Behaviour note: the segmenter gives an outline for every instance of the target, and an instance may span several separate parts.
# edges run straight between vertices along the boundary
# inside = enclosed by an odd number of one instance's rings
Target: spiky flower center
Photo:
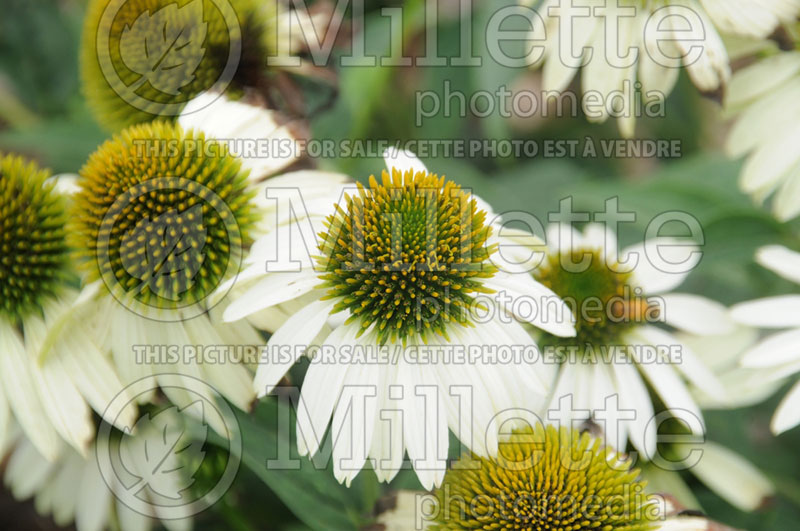
[[[82,75],[86,95],[93,110],[102,124],[112,130],[151,120],[159,116],[175,116],[179,111],[179,107],[200,93],[216,86],[230,86],[235,93],[246,87],[258,87],[263,81],[269,55],[275,50],[278,1],[235,0],[92,0],[87,12],[82,43]]]
[[[381,342],[407,339],[413,333],[425,339],[430,331],[447,337],[446,327],[450,323],[469,324],[469,312],[476,292],[488,293],[481,280],[491,277],[496,269],[488,260],[493,249],[486,245],[491,229],[485,223],[486,213],[478,210],[475,199],[453,182],[433,174],[409,171],[403,174],[393,169],[391,177],[384,170],[380,183],[371,175],[368,188],[359,185],[358,193],[347,197],[345,201],[327,221],[328,232],[322,234],[321,276],[329,298],[338,298],[334,311],[351,311],[351,320],[360,320],[363,332],[374,325]]]
[[[200,134],[185,133],[179,126],[163,122],[130,127],[105,143],[91,156],[81,172],[80,190],[75,201],[76,238],[75,247],[85,259],[84,264],[93,279],[102,278],[113,294],[160,309],[177,309],[199,302],[210,294],[226,276],[238,271],[240,255],[252,217],[246,185],[246,172],[240,171],[240,161],[228,154],[225,146]]]
[[[630,462],[622,459],[609,448],[601,445],[601,440],[563,429],[537,427],[513,434],[508,442],[501,443],[499,455],[495,460],[472,456],[447,472],[443,484],[436,492],[439,503],[439,511],[432,529],[440,531],[478,529],[577,531],[600,529],[606,531],[642,531],[652,529],[659,515],[659,507],[654,498],[644,493],[645,484],[638,479],[640,471],[631,469]]]
[[[40,309],[46,298],[55,296],[66,277],[67,246],[65,240],[65,228],[66,218],[64,201],[53,189],[53,184],[45,182],[50,173],[41,169],[34,163],[12,155],[0,156],[0,317],[17,323],[30,312]]]
[[[579,249],[572,252],[555,253],[549,256],[544,264],[534,272],[535,279],[551,289],[570,306],[575,317],[577,336],[570,338],[559,338],[548,334],[542,341],[543,346],[567,346],[582,349],[588,345],[592,347],[613,346],[627,330],[646,321],[655,320],[658,314],[658,307],[649,304],[643,293],[631,285],[631,273],[622,271],[617,264],[609,263],[598,249]]]

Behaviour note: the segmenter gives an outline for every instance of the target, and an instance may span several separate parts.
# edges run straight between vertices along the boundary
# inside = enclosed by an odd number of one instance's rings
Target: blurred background
[[[544,222],[562,198],[572,197],[577,211],[601,212],[606,199],[618,197],[621,210],[637,212],[637,222],[622,225],[620,237],[623,244],[642,240],[648,221],[662,211],[682,210],[699,219],[705,234],[705,258],[681,290],[702,294],[728,304],[759,297],[796,291],[795,287],[753,263],[755,249],[770,242],[798,247],[799,223],[780,224],[736,188],[741,162],[728,160],[722,150],[728,124],[718,101],[701,96],[684,74],[666,103],[666,118],[641,118],[637,124],[637,138],[679,140],[682,156],[666,160],[655,158],[547,157],[423,158],[431,169],[473,189],[499,211],[521,210],[532,213]],[[535,90],[540,86],[540,71],[502,67],[487,59],[482,67],[333,67],[338,78],[338,90],[303,81],[312,138],[338,140],[354,139],[514,139],[543,141],[553,139],[619,139],[614,119],[600,125],[589,124],[583,116],[510,118],[494,113],[486,117],[437,115],[416,126],[415,111],[419,90],[444,96],[444,81],[468,95],[476,91]],[[80,91],[78,55],[84,0],[4,0],[0,28],[0,152],[21,152],[57,172],[77,172],[91,152],[109,136],[91,117]],[[351,490],[338,485],[329,473],[307,478],[310,491],[294,475],[242,468],[233,489],[219,504],[196,519],[197,529],[305,529],[315,523],[333,530],[372,512],[376,502],[394,488],[417,488],[413,474],[403,474],[391,485],[378,485],[370,471],[363,471]],[[706,413],[709,437],[739,452],[762,469],[776,485],[777,495],[758,511],[746,515],[724,502],[690,476],[685,477],[704,512],[715,519],[739,528],[794,531],[800,519],[800,428],[776,438],[769,433],[769,420],[782,393],[755,408]],[[389,20],[378,15],[380,7],[405,4],[404,33],[405,54],[412,57],[425,52],[423,1],[369,1],[364,29],[367,54],[388,55]],[[286,404],[270,399],[240,421],[255,434],[244,443],[251,462],[262,463],[271,453],[267,420]],[[32,503],[16,504],[7,491],[0,492],[0,529],[55,529],[49,520],[36,516]],[[457,0],[441,2],[438,38],[440,54],[456,56],[461,52]],[[347,173],[362,181],[383,167],[380,158],[340,158],[316,159],[318,167]],[[489,2],[477,2],[472,22],[477,29],[485,27]],[[482,31],[475,31],[474,55],[487,54]],[[313,515],[297,515],[311,504]],[[505,2],[491,2],[493,9]]]

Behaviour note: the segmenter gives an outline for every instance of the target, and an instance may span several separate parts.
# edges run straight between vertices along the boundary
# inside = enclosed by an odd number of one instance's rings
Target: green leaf
[[[294,438],[295,421],[293,412],[289,405],[275,398],[269,398],[259,403],[252,415],[240,413],[238,418],[243,440],[242,463],[259,477],[281,500],[302,523],[315,530],[356,530],[369,523],[367,516],[380,494],[380,488],[374,475],[369,469],[362,471],[349,489],[335,480],[330,466],[317,468],[312,460],[297,455]],[[278,460],[280,444],[291,449],[290,460]]]

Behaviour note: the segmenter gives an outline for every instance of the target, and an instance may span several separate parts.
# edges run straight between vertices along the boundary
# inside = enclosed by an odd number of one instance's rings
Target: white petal
[[[59,438],[43,408],[40,398],[36,392],[37,386],[32,375],[32,362],[25,350],[17,331],[12,326],[0,322],[0,379],[2,379],[2,389],[6,396],[6,399],[18,422],[42,455],[49,460],[54,460],[58,455],[60,448]]]
[[[390,176],[394,168],[403,174],[411,169],[415,174],[421,172],[427,174],[428,170],[415,154],[406,150],[400,150],[393,147],[386,149],[383,155],[386,166]]]
[[[629,437],[634,447],[648,457],[654,456],[656,448],[656,430],[647,430],[647,426],[654,415],[652,400],[648,391],[641,377],[632,364],[626,363],[611,363],[614,377],[616,381],[616,388],[620,395],[620,404],[623,409],[634,410],[636,414],[628,429]]]
[[[793,362],[800,361],[800,329],[795,329],[769,336],[754,347],[742,358],[742,366],[752,368],[759,368],[774,367]]]
[[[318,450],[330,421],[350,365],[340,360],[342,344],[351,344],[355,342],[355,335],[361,327],[356,325],[338,327],[330,334],[323,344],[323,349],[330,349],[334,354],[334,360],[313,360],[306,374],[302,387],[297,418],[297,439],[298,449],[301,455],[314,455]]]
[[[333,451],[333,467],[334,475],[338,481],[350,487],[352,481],[365,464],[375,429],[375,413],[378,394],[384,391],[374,387],[370,389],[364,388],[375,384],[378,377],[378,365],[373,363],[353,364],[349,369],[343,383],[343,399],[348,386],[361,388],[353,395],[347,396],[347,402],[340,401],[334,411],[331,432],[334,438]],[[366,391],[366,396],[359,393]]]
[[[800,326],[800,295],[784,295],[786,296],[771,297],[742,303],[735,305],[731,308],[731,315],[734,320],[745,325],[761,328],[783,328]]]
[[[507,296],[495,296],[506,311],[522,321],[527,322],[559,337],[574,337],[576,333],[574,316],[568,305],[551,290],[538,282],[526,274],[518,274],[512,275],[498,271],[493,277],[484,281],[484,285]],[[530,305],[515,303],[521,299],[528,301]]]
[[[28,439],[22,438],[15,450],[10,457],[4,475],[4,482],[11,492],[15,499],[22,501],[31,497],[42,488],[49,479],[56,465],[52,462],[47,460]]]
[[[226,349],[242,345],[248,347],[240,341],[226,344],[216,331],[206,315],[183,321],[184,326],[192,344],[203,345],[210,347],[216,346],[221,350],[210,354],[211,358],[207,360],[201,356],[199,360],[202,373],[205,377],[205,381],[213,387],[229,401],[245,412],[249,409],[256,397],[255,393],[252,387],[252,376],[244,365],[229,357],[226,353]]]
[[[75,384],[85,398],[98,414],[102,415],[115,397],[121,393],[125,392],[123,385],[106,356],[102,354],[91,340],[82,333],[68,334],[63,334],[61,347],[57,354],[62,363],[65,373]],[[134,403],[130,403],[114,418],[104,419],[108,422],[117,422],[119,428],[132,425],[136,417],[136,408]]]
[[[298,273],[276,273],[268,274],[229,305],[222,316],[225,321],[235,321],[266,308],[297,298],[310,291],[322,281],[312,271],[305,270]]]
[[[306,347],[310,345],[323,329],[335,301],[318,301],[313,302],[291,316],[270,338],[258,368],[253,386],[259,397],[265,395],[267,388],[274,386],[303,353],[302,347]],[[286,349],[287,355],[278,356],[278,351]]]
[[[727,393],[724,387],[714,373],[700,361],[694,353],[687,345],[683,344],[673,335],[653,326],[642,326],[635,333],[657,347],[667,349],[670,363],[689,381],[709,394],[716,397],[723,401]]]
[[[767,193],[776,187],[800,161],[800,156],[794,148],[800,141],[800,127],[796,127],[784,136],[762,144],[758,148],[748,159],[743,167],[740,179],[741,189],[747,193]]]
[[[800,254],[778,245],[772,245],[759,248],[756,254],[756,261],[761,265],[767,268],[786,279],[800,284]]]
[[[695,433],[701,434],[704,430],[704,423],[702,414],[689,393],[685,385],[676,374],[672,366],[660,363],[641,363],[637,361],[637,365],[668,408],[672,410],[682,410],[694,416],[700,422],[691,422],[691,427]],[[648,345],[646,340],[641,344]]]
[[[800,382],[798,382],[792,388],[786,396],[784,397],[776,410],[771,422],[771,429],[774,434],[778,435],[800,424]]]
[[[582,234],[571,226],[566,224],[554,223],[548,226],[546,230],[546,244],[553,254],[560,253],[568,250],[580,248],[586,246]]]
[[[635,285],[644,289],[645,293],[652,295],[670,291],[680,285],[701,259],[701,253],[695,244],[667,237],[659,237],[627,248],[621,253],[620,262],[620,267],[626,270],[635,263],[632,279]]]
[[[697,446],[703,452],[702,457],[696,465],[690,471],[716,493],[738,508],[745,511],[752,511],[761,506],[765,499],[775,491],[770,482],[757,468],[742,457],[728,449],[710,441]]]
[[[727,309],[721,304],[701,296],[688,294],[672,293],[661,295],[664,303],[662,310],[664,319],[666,323],[683,331],[699,335],[722,335],[733,332],[734,326],[729,317]]]

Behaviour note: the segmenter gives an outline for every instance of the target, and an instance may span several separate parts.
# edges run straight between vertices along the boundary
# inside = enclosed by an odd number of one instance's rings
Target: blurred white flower
[[[760,203],[772,196],[772,212],[781,221],[787,221],[800,214],[800,153],[797,149],[800,135],[800,52],[780,52],[739,71],[733,76],[726,101],[728,109],[738,115],[727,141],[727,151],[731,157],[747,157],[739,179],[740,188]]]
[[[800,295],[775,296],[738,304],[731,309],[733,319],[745,325],[763,329],[782,331],[769,335],[746,352],[740,361],[744,367],[770,372],[772,379],[785,378],[800,373]],[[766,246],[757,251],[756,259],[758,263],[786,279],[800,284],[800,254],[780,246]],[[800,424],[800,381],[798,381],[780,403],[772,419],[771,428],[775,434],[780,434]]]
[[[665,0],[650,2],[626,0],[545,0],[537,10],[545,21],[544,35],[540,28],[534,28],[534,38],[538,41],[544,40],[545,52],[536,64],[543,64],[544,90],[561,92],[566,89],[578,71],[582,69],[582,92],[597,92],[603,105],[592,104],[592,112],[586,112],[588,120],[604,122],[611,113],[612,93],[623,93],[629,104],[627,109],[614,109],[622,136],[630,137],[634,134],[636,114],[632,101],[636,90],[633,85],[638,81],[645,101],[663,100],[675,87],[681,67],[685,67],[694,84],[701,92],[714,93],[724,87],[730,76],[728,54],[718,31],[763,39],[773,32],[780,23],[794,20],[800,10],[800,0]],[[587,107],[594,99],[584,98],[584,111],[590,111]]]
[[[648,385],[668,410],[691,414],[691,429],[698,434],[705,432],[701,410],[689,391],[687,381],[720,400],[726,394],[723,386],[692,349],[673,333],[656,325],[665,324],[675,330],[701,336],[728,333],[733,326],[722,304],[697,295],[673,292],[699,262],[699,249],[693,244],[666,238],[657,238],[626,248],[618,255],[616,235],[601,224],[589,224],[582,234],[566,225],[551,225],[547,231],[548,263],[534,271],[534,276],[570,304],[577,318],[577,337],[565,339],[543,336],[538,341],[546,355],[551,350],[559,354],[560,369],[548,409],[555,412],[564,397],[571,397],[571,418],[558,417],[560,422],[592,419],[604,429],[607,443],[623,452],[628,440],[649,460],[656,452],[656,433],[652,420],[656,412]],[[607,400],[618,396],[618,407],[607,407]],[[630,419],[626,411],[636,412]]]
[[[184,470],[178,469],[169,474],[153,474],[146,471],[129,471],[146,477],[151,481],[161,483],[148,485],[137,492],[137,511],[124,502],[129,493],[117,477],[104,477],[98,464],[97,452],[105,446],[93,441],[86,455],[77,454],[72,448],[63,447],[58,459],[52,462],[45,460],[28,438],[20,435],[12,445],[4,475],[4,483],[17,501],[33,499],[36,511],[43,516],[51,516],[58,526],[74,525],[78,531],[118,530],[123,531],[144,531],[162,526],[169,531],[189,531],[192,527],[192,517],[181,504],[173,504],[164,512],[154,492],[175,492],[176,474],[181,476]],[[122,439],[120,451],[125,455],[138,451],[137,446],[150,445],[155,448],[163,446],[163,433],[153,428],[138,431],[135,436],[125,435]],[[176,416],[172,418],[171,426],[181,426],[181,419]],[[190,478],[177,480],[183,484],[192,482]]]

